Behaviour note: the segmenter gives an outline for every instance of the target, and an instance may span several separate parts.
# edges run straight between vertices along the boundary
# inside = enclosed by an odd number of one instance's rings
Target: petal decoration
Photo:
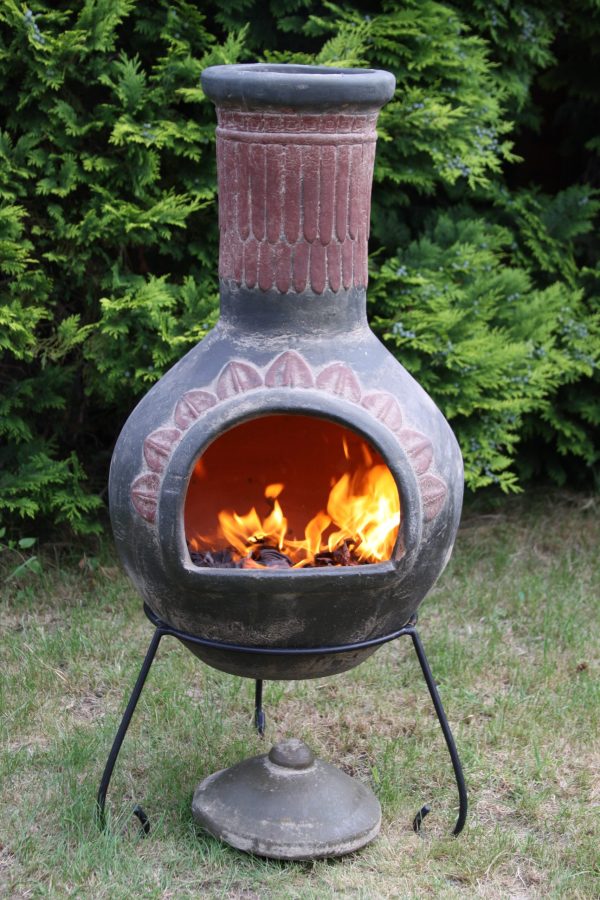
[[[161,428],[153,432],[144,439],[143,448],[144,457],[149,468],[158,473],[162,472],[174,445],[181,437],[181,433],[178,429],[170,428]]]
[[[429,521],[435,517],[442,509],[447,495],[447,486],[440,478],[431,474],[426,474],[419,478],[421,490],[423,506],[423,513],[425,521]]]
[[[158,492],[160,484],[159,476],[155,474],[146,474],[139,477],[131,484],[130,495],[134,507],[141,517],[150,523],[155,522],[158,499]]]
[[[212,407],[217,403],[217,399],[213,394],[203,390],[192,390],[187,392],[181,397],[176,406],[174,417],[175,422],[180,428],[185,429],[206,410]]]
[[[263,385],[262,378],[258,370],[251,364],[237,360],[228,363],[222,371],[218,379],[216,387],[216,394],[220,400],[224,400],[237,394],[243,393]]]
[[[310,388],[314,386],[314,379],[311,371],[307,363],[296,351],[286,351],[276,358],[267,371],[265,378],[265,386],[270,387]]]
[[[396,399],[390,394],[386,392],[375,392],[365,396],[362,401],[362,405],[377,418],[385,424],[388,428],[394,432],[398,432],[402,426],[402,413],[399,405]]]
[[[362,392],[361,387],[355,374],[349,367],[342,363],[337,362],[327,366],[319,375],[317,379],[317,387],[323,390],[326,390],[352,402],[356,403],[360,402]]]
[[[404,429],[396,434],[402,446],[406,452],[416,473],[420,476],[427,471],[431,464],[433,459],[433,448],[431,442],[426,436],[419,432],[407,429]]]

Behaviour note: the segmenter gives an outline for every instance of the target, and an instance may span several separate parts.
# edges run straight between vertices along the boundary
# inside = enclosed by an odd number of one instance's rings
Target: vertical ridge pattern
[[[367,252],[371,184],[374,160],[376,114],[294,114],[271,111],[258,113],[238,110],[220,109],[217,137],[220,245],[220,278],[263,291],[275,289],[282,294],[310,290],[316,294],[367,285]]]

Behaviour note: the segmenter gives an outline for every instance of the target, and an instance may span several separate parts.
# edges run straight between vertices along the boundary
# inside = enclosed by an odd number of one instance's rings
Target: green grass
[[[379,650],[369,661],[344,675],[314,681],[266,683],[267,737],[262,743],[252,730],[253,683],[208,669],[171,638],[164,639],[119,759],[109,794],[110,828],[100,833],[94,821],[94,799],[108,751],[151,634],[138,598],[111,558],[45,557],[43,573],[5,580],[1,596],[0,897],[169,898],[377,898],[381,897],[590,898],[600,895],[600,751],[598,503],[563,494],[506,501],[490,513],[466,515],[452,562],[421,610],[420,630],[459,747],[469,787],[471,809],[466,829],[457,840],[448,835],[457,811],[452,769],[408,638]],[[190,812],[193,787],[210,772],[262,751],[283,736],[303,737],[321,756],[375,787],[384,811],[380,837],[362,851],[339,860],[297,864],[262,860],[237,852],[195,828]],[[129,811],[139,800],[154,826],[149,838],[143,839]],[[411,832],[411,818],[425,801],[434,805],[421,837]],[[2,556],[5,578],[19,561],[7,551]]]

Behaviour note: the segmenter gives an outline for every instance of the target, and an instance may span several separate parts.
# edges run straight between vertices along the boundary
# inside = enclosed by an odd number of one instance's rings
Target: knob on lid
[[[272,764],[285,768],[299,770],[309,768],[314,762],[315,756],[312,750],[301,740],[294,738],[290,738],[274,745],[267,756]]]

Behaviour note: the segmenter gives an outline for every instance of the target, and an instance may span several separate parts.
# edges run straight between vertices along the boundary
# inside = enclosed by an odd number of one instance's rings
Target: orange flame
[[[228,509],[218,512],[219,532],[212,538],[196,536],[189,541],[192,550],[214,549],[225,541],[243,560],[247,568],[265,568],[262,564],[252,558],[252,552],[261,547],[276,548],[291,559],[293,567],[298,568],[314,564],[319,553],[332,553],[345,545],[352,549],[353,562],[366,563],[380,562],[391,557],[400,521],[400,508],[397,487],[387,465],[373,465],[373,459],[366,445],[362,445],[363,460],[352,467],[348,447],[344,439],[343,448],[350,469],[332,485],[325,510],[318,511],[305,527],[304,540],[297,540],[288,534],[288,521],[278,500],[286,487],[281,482],[266,485],[264,495],[272,510],[262,519],[254,506],[244,516]]]

